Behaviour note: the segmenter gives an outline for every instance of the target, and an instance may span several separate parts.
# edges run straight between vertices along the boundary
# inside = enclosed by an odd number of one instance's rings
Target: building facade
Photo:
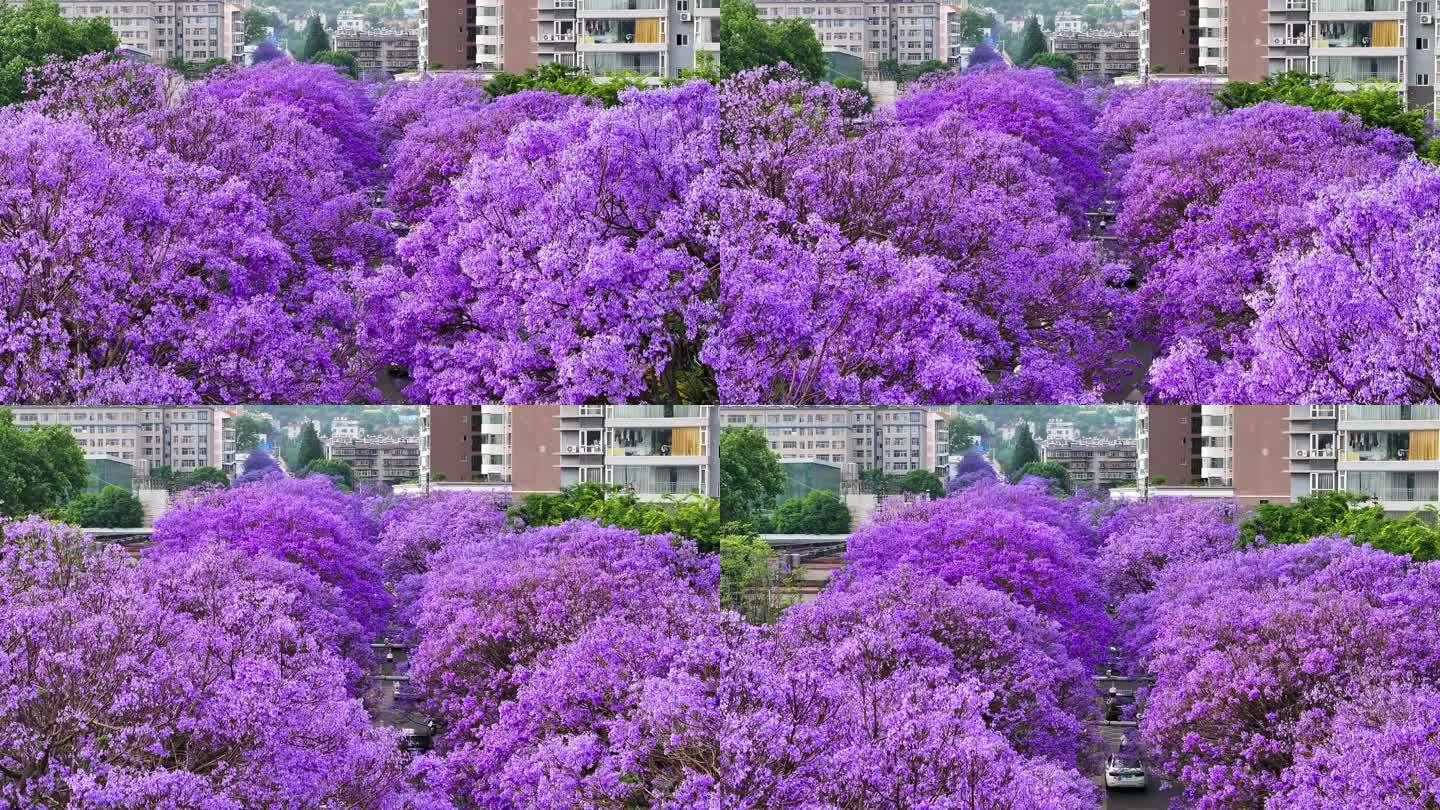
[[[721,406],[721,427],[757,427],[764,431],[773,451],[783,459],[812,459],[845,465],[846,480],[855,480],[863,472],[874,469],[893,475],[901,475],[917,469],[937,470],[937,446],[929,435],[935,431],[926,408],[915,406],[835,406],[803,407],[777,406]]]
[[[1059,440],[1048,438],[1040,445],[1042,461],[1056,463],[1065,468],[1074,487],[1115,487],[1134,484],[1137,474],[1137,441],[1130,439],[1085,439],[1071,438]]]
[[[373,486],[386,485],[417,480],[419,476],[419,448],[417,440],[405,438],[364,437],[360,438],[330,438],[324,443],[326,458],[344,461],[351,466],[355,485],[366,484]]]
[[[1074,61],[1078,75],[1099,78],[1112,78],[1139,73],[1139,34],[1134,32],[1057,32],[1051,39],[1051,49],[1056,53],[1070,56]]]
[[[120,47],[142,53],[150,62],[161,63],[177,58],[194,63],[202,63],[212,59],[232,60],[242,33],[234,26],[238,4],[221,2],[170,2],[162,0],[125,0],[121,2],[90,2],[86,0],[59,0],[62,14],[68,19],[99,17],[107,20],[120,41]]]
[[[1375,81],[1392,87],[1413,107],[1434,107],[1436,101],[1435,0],[1148,0],[1141,12],[1140,55],[1141,73],[1206,73],[1241,81],[1258,81],[1269,75],[1292,70],[1329,76],[1342,90]]]
[[[466,70],[520,73],[533,66],[551,63],[580,66],[596,77],[619,72],[634,72],[649,77],[677,77],[681,71],[697,66],[697,54],[719,55],[719,0],[478,0],[421,0],[417,49],[421,69]]]
[[[457,406],[430,406],[421,409],[417,455],[418,468],[416,476],[423,487],[438,482],[468,482],[504,485],[511,482],[511,405],[461,405]]]
[[[184,474],[206,465],[226,470],[233,468],[235,445],[232,409],[213,406],[123,406],[103,407],[8,405],[16,424],[21,428],[63,425],[70,429],[87,460],[94,461],[109,459],[131,465],[139,487],[158,466],[169,466],[176,474]]]
[[[332,47],[336,50],[347,51],[355,55],[359,69],[364,72],[386,73],[391,75],[418,70],[419,39],[416,34],[382,31],[361,31],[352,33],[336,33]]]
[[[1137,445],[1137,480],[1142,488],[1161,485],[1185,487],[1198,485],[1202,477],[1201,438],[1201,405],[1141,405],[1136,415]]]
[[[1320,405],[1288,407],[1289,468],[1290,492],[1292,499],[1323,491],[1340,490],[1365,495],[1379,502],[1387,512],[1409,512],[1429,504],[1440,504],[1440,405]]]
[[[950,61],[959,40],[952,40],[951,24],[952,7],[943,3],[863,2],[856,0],[757,0],[756,7],[761,18],[770,21],[792,18],[807,19],[825,49],[843,52],[861,58],[866,72],[873,75],[884,61],[893,61],[903,64],[919,64],[928,60]]]

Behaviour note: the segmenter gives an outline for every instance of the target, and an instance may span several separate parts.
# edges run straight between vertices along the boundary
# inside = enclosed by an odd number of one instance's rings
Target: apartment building
[[[436,482],[466,482],[507,485],[511,482],[512,468],[512,406],[502,405],[427,406],[421,409],[417,453],[417,477],[423,487]]]
[[[709,406],[479,405],[475,406],[431,406],[422,410],[420,433],[420,481],[426,485],[438,482],[471,482],[507,485],[513,492],[552,492],[583,482],[614,483],[647,500],[693,493],[719,497],[717,410]]]
[[[1136,415],[1137,461],[1137,480],[1144,487],[1156,485],[1187,487],[1199,484],[1202,470],[1201,448],[1201,405],[1141,405]]]
[[[418,480],[419,474],[419,446],[417,440],[406,438],[363,437],[359,438],[329,438],[324,443],[326,457],[347,462],[353,470],[354,485],[367,484],[373,486]]]
[[[107,19],[120,41],[121,48],[137,52],[153,63],[163,63],[175,58],[198,64],[216,58],[231,61],[236,50],[237,40],[243,33],[234,26],[238,4],[221,2],[171,2],[167,0],[125,0],[121,2],[95,2],[91,0],[59,0],[62,15],[68,19],[98,17]]]
[[[781,458],[806,458],[846,465],[846,480],[853,480],[866,470],[878,469],[898,476],[917,469],[937,470],[937,445],[931,438],[934,423],[925,408],[901,406],[829,406],[807,407],[775,406],[721,406],[721,427],[757,427],[765,432],[772,448]]]
[[[867,8],[868,4],[862,0],[757,0],[756,5],[759,16],[763,19],[772,20],[787,18],[799,18],[808,20],[824,48],[838,50],[862,58],[866,57]]]
[[[1062,439],[1048,438],[1040,445],[1042,461],[1055,462],[1065,468],[1074,487],[1113,487],[1134,484],[1137,476],[1137,441],[1132,439],[1086,439],[1072,437]]]
[[[1370,81],[1392,85],[1415,108],[1435,105],[1436,54],[1434,49],[1436,0],[1150,0],[1141,11],[1140,60],[1142,73],[1207,73],[1242,81],[1257,81],[1277,72],[1300,71],[1330,76],[1342,89]]]
[[[698,52],[719,56],[719,0],[467,0],[422,0],[419,18],[417,51],[421,67],[427,69],[476,69],[488,74],[504,70],[515,74],[540,64],[555,63],[581,66],[597,77],[623,71],[651,77],[677,77],[682,70],[696,67]]]
[[[1074,61],[1078,75],[1096,78],[1112,78],[1139,73],[1139,35],[1135,32],[1058,32],[1051,37],[1051,50],[1057,53],[1070,56]]]
[[[1440,504],[1440,405],[1316,405],[1288,407],[1287,422],[1290,496],[1296,498],[1316,492],[1340,490],[1366,495],[1380,503],[1387,512],[1406,513],[1429,504]]]
[[[358,420],[344,416],[334,418],[331,423],[329,437],[337,439],[353,439],[361,437],[364,433]]]
[[[147,479],[156,467],[166,466],[182,474],[207,465],[231,470],[236,449],[232,409],[210,406],[125,406],[99,407],[7,405],[16,423],[21,428],[60,425],[68,426],[88,461],[112,460],[131,465],[134,479]]]
[[[332,47],[336,50],[347,51],[355,54],[358,67],[363,72],[393,74],[412,72],[418,69],[419,40],[417,34],[386,31],[363,31],[336,33]]]

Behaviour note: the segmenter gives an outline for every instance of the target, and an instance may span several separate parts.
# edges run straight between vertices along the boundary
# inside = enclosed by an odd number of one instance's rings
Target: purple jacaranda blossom
[[[1159,768],[1183,784],[1186,804],[1200,808],[1259,806],[1286,789],[1286,769],[1330,734],[1341,706],[1373,685],[1395,682],[1434,683],[1440,678],[1440,627],[1432,619],[1440,605],[1440,568],[1337,538],[1322,538],[1303,544],[1263,548],[1174,568],[1161,575],[1151,619],[1156,628],[1147,663],[1156,680],[1141,723],[1142,735]]]
[[[0,683],[0,735],[7,741],[0,753],[0,800],[19,807],[64,806],[81,808],[302,806],[399,807],[404,785],[397,740],[389,733],[372,727],[359,701],[346,694],[347,667],[306,622],[304,597],[254,570],[250,556],[220,544],[201,545],[157,568],[133,560],[116,546],[97,544],[71,527],[32,518],[0,527]]]
[[[1125,310],[1126,293],[1116,286],[1125,270],[1102,262],[1094,246],[1076,238],[1073,222],[1057,210],[1057,191],[1044,172],[1053,162],[1030,144],[950,105],[903,125],[876,119],[864,132],[851,132],[853,99],[835,88],[811,86],[792,73],[758,70],[736,76],[723,87],[723,182],[709,190],[710,240],[718,244],[722,303],[719,329],[700,357],[715,373],[722,401],[753,402],[1094,400],[1126,343],[1113,316]]]
[[[999,479],[995,469],[985,455],[972,449],[963,455],[958,465],[956,473],[945,481],[945,491],[948,496],[982,481],[993,481]]]
[[[1440,398],[1440,323],[1435,316],[1440,280],[1440,170],[1412,158],[1389,178],[1355,187],[1344,185],[1325,189],[1302,213],[1311,235],[1276,255],[1267,268],[1267,283],[1252,293],[1247,302],[1257,315],[1221,358],[1212,357],[1197,341],[1182,341],[1153,370],[1152,377],[1164,395],[1178,398],[1204,396],[1232,402],[1370,402],[1425,401]]]
[[[362,666],[369,662],[369,644],[387,623],[392,599],[384,589],[376,544],[377,523],[360,495],[342,492],[322,476],[300,479],[273,475],[231,490],[182,495],[156,523],[154,537],[157,545],[147,553],[162,557],[219,541],[256,557],[266,557],[292,564],[299,572],[275,571],[304,580],[306,589],[316,594],[315,601],[329,612],[345,653]]]
[[[1138,269],[1141,330],[1160,343],[1162,359],[1153,375],[1160,397],[1185,396],[1165,371],[1167,353],[1224,357],[1243,348],[1234,346],[1255,317],[1257,299],[1273,282],[1267,271],[1276,255],[1308,243],[1316,228],[1306,209],[1328,187],[1382,182],[1395,171],[1403,157],[1414,150],[1408,140],[1386,129],[1365,129],[1356,118],[1271,102],[1214,117],[1198,116],[1169,126],[1139,143],[1118,183],[1122,198],[1116,233]]]
[[[846,587],[906,566],[931,573],[953,583],[969,579],[1007,594],[1060,624],[1066,649],[1080,661],[1093,665],[1109,642],[1110,622],[1104,611],[1104,598],[1093,573],[1093,538],[1071,507],[1060,506],[1044,486],[991,484],[982,483],[940,500],[890,506],[876,514],[850,537],[846,554],[847,566],[836,576],[839,587]]]
[[[718,101],[710,84],[696,81],[674,89],[624,91],[614,109],[529,96],[440,122],[442,126],[481,124],[476,136],[496,151],[471,155],[467,167],[419,155],[412,206],[421,205],[450,171],[464,169],[453,188],[399,244],[399,262],[385,269],[371,287],[368,338],[389,361],[407,367],[414,381],[408,396],[434,402],[498,399],[518,401],[704,397],[709,384],[695,378],[694,360],[714,321],[716,281],[699,234],[692,187],[715,168],[718,146]],[[570,107],[549,120],[512,121],[505,111],[517,111],[534,100],[548,109]]]

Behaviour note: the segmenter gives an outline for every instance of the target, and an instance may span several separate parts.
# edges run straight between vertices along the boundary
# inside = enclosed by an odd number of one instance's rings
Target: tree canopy
[[[828,490],[816,489],[801,497],[788,499],[780,504],[774,515],[774,527],[776,532],[784,534],[845,534],[851,530],[851,515],[847,506],[836,494]]]
[[[732,521],[751,522],[756,515],[774,508],[776,499],[784,492],[785,474],[762,429],[752,426],[742,427],[727,427],[721,432],[719,452],[720,462],[720,509],[722,518]]]
[[[722,0],[720,23],[720,66],[723,73],[731,75],[754,68],[787,64],[811,81],[820,81],[827,74],[826,61],[821,44],[807,19],[790,17],[767,22],[760,19],[756,7],[746,0]]]
[[[83,493],[65,505],[60,513],[65,521],[84,528],[130,528],[141,527],[144,523],[144,512],[140,500],[128,490],[115,485],[107,485],[97,493]]]
[[[82,451],[67,426],[49,425],[23,429],[15,425],[13,412],[0,407],[0,516],[18,516],[41,512],[60,505],[79,493],[86,485],[90,475]]]
[[[71,60],[87,54],[112,51],[119,46],[119,40],[104,17],[89,17],[72,21],[65,19],[58,4],[52,0],[26,0],[22,3],[0,3],[0,105],[12,104],[23,99],[26,92],[26,71],[41,66],[48,58]]]

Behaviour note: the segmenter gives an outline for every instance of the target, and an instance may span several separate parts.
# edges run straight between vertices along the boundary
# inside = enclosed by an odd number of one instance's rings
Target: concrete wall
[[[1289,475],[1287,422],[1288,406],[1260,405],[1256,406],[1233,406],[1233,488],[1237,499],[1243,506],[1253,506],[1261,502],[1289,503],[1291,490]]]
[[[512,407],[511,477],[513,490],[518,493],[531,492],[557,492],[560,488],[559,448],[560,436],[558,425],[559,405],[521,405]]]

